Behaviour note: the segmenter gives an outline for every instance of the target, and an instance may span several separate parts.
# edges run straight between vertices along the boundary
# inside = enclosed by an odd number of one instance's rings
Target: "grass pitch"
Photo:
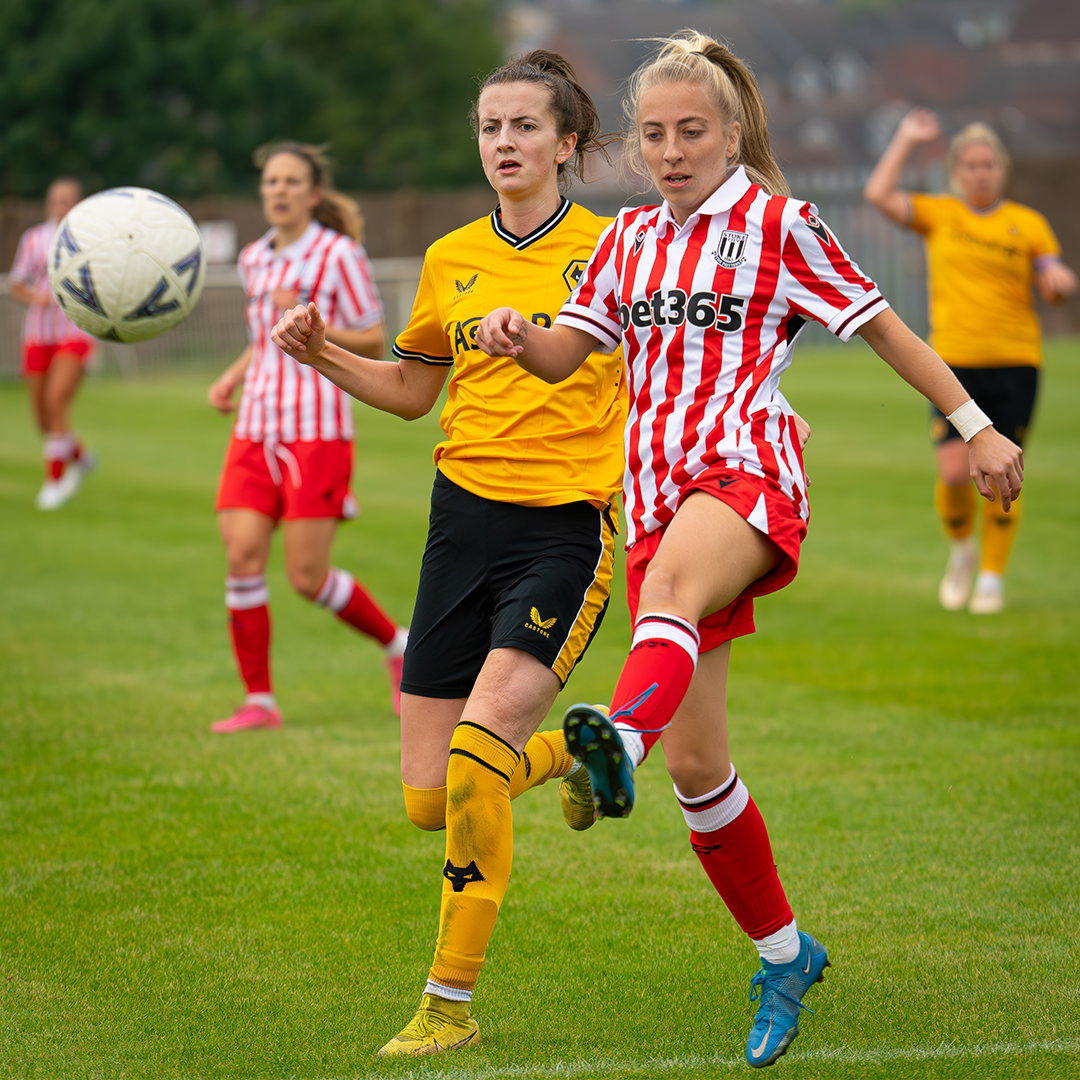
[[[275,679],[286,722],[282,731],[213,738],[205,728],[241,698],[225,634],[222,555],[211,507],[228,426],[203,403],[207,375],[90,382],[78,402],[76,422],[102,461],[75,502],[54,515],[33,510],[40,456],[20,386],[0,388],[0,1077],[720,1077],[742,1073],[754,955],[698,869],[659,757],[641,769],[635,815],[574,835],[562,826],[554,784],[515,802],[515,871],[474,1005],[484,1042],[477,1050],[412,1062],[376,1062],[371,1054],[412,1015],[435,939],[443,837],[419,832],[405,821],[397,776],[397,731],[377,650],[288,591],[277,549],[271,565]],[[932,467],[922,402],[860,345],[799,355],[784,392],[815,426],[807,457],[814,514],[798,580],[758,606],[759,634],[735,644],[730,707],[734,758],[769,823],[778,864],[800,924],[827,943],[834,966],[808,996],[800,1037],[774,1072],[798,1077],[1080,1076],[1080,559],[1080,504],[1075,417],[1080,413],[1080,343],[1051,343],[1040,412],[1027,456],[1027,514],[1009,573],[1006,614],[983,618],[938,609],[935,589],[946,555],[930,506]],[[408,619],[425,532],[435,417],[412,424],[359,408],[355,489],[365,512],[339,533],[334,560],[364,580],[399,619]],[[621,587],[602,631],[557,706],[609,696],[629,638]]]

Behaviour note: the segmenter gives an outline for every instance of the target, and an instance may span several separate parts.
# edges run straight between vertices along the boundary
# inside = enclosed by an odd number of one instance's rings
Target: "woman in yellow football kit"
[[[969,124],[951,141],[947,161],[951,195],[913,194],[898,188],[903,167],[914,148],[942,135],[936,116],[927,109],[915,109],[905,116],[865,186],[864,198],[894,221],[921,234],[926,240],[931,330],[930,342],[1000,432],[1023,446],[1035,401],[1041,357],[1039,325],[1032,307],[1032,283],[1048,302],[1075,292],[1078,277],[1060,261],[1060,247],[1045,217],[1030,208],[1002,198],[1010,160],[995,132],[984,124]],[[1023,496],[1014,499],[1007,513],[998,502],[984,504],[981,559],[974,542],[975,495],[968,475],[967,447],[943,415],[931,409],[931,435],[936,449],[938,477],[935,487],[935,504],[952,551],[938,592],[941,605],[950,611],[966,607],[978,615],[999,612],[1003,606],[1003,575],[1021,513]]]
[[[554,387],[523,371],[512,359],[483,354],[473,338],[480,319],[498,302],[512,302],[538,325],[550,325],[578,278],[607,222],[564,198],[571,173],[582,177],[587,153],[604,150],[596,109],[560,56],[539,49],[497,70],[483,84],[473,115],[484,172],[498,195],[497,210],[435,242],[427,252],[411,320],[394,345],[397,364],[365,359],[327,342],[316,306],[294,307],[273,330],[274,343],[365,403],[411,420],[429,413],[451,375],[441,423],[446,438],[436,446],[431,519],[402,680],[402,779],[408,816],[423,830],[447,829],[439,930],[435,955],[418,1013],[379,1053],[386,1055],[427,1053],[479,1042],[469,1005],[510,874],[513,841],[510,800],[530,787],[560,776],[563,813],[572,828],[587,829],[595,819],[587,772],[566,752],[562,731],[536,732],[600,624],[608,602],[614,550],[614,499],[621,485],[626,398],[622,357],[593,353],[573,379]]]

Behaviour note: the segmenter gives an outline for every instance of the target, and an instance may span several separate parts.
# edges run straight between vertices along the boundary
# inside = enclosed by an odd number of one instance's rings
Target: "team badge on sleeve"
[[[805,219],[809,228],[816,234],[823,245],[827,247],[832,247],[832,239],[828,231],[823,222],[812,213],[807,213]]]
[[[722,234],[720,241],[712,256],[720,266],[726,268],[735,268],[743,264],[746,258],[745,252],[747,241],[747,234],[743,232],[725,230]]]

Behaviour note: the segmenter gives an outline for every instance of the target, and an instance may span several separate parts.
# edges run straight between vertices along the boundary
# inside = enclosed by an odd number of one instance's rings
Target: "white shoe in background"
[[[974,539],[968,538],[964,540],[951,541],[951,552],[945,572],[939,586],[939,600],[943,608],[950,611],[963,610],[971,592],[976,570],[977,554]]]

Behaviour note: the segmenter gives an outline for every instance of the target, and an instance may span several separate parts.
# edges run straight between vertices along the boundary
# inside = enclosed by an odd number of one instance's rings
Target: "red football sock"
[[[705,795],[691,799],[675,790],[691,833],[691,844],[708,876],[738,924],[752,939],[759,940],[779,931],[791,923],[793,916],[775,866],[766,827],[756,806],[734,768],[724,785]]]
[[[611,702],[611,717],[617,727],[633,728],[640,733],[646,755],[659,738],[660,732],[667,726],[686,693],[696,668],[699,640],[695,626],[680,617],[659,613],[649,613],[640,617],[635,624],[631,650],[625,662]]]
[[[269,595],[264,575],[240,576],[229,575],[226,579],[226,601],[229,614],[229,628],[238,669],[249,694],[272,693],[270,673],[269,654],[271,635],[271,625],[268,603]]]
[[[397,627],[373,598],[348,572],[332,567],[314,598],[314,602],[329,609],[341,620],[360,632],[377,640],[383,646],[389,645],[396,635]]]
[[[73,435],[68,433],[46,435],[44,447],[45,469],[47,479],[54,481],[59,480],[63,474],[66,464],[77,457],[79,444]]]

